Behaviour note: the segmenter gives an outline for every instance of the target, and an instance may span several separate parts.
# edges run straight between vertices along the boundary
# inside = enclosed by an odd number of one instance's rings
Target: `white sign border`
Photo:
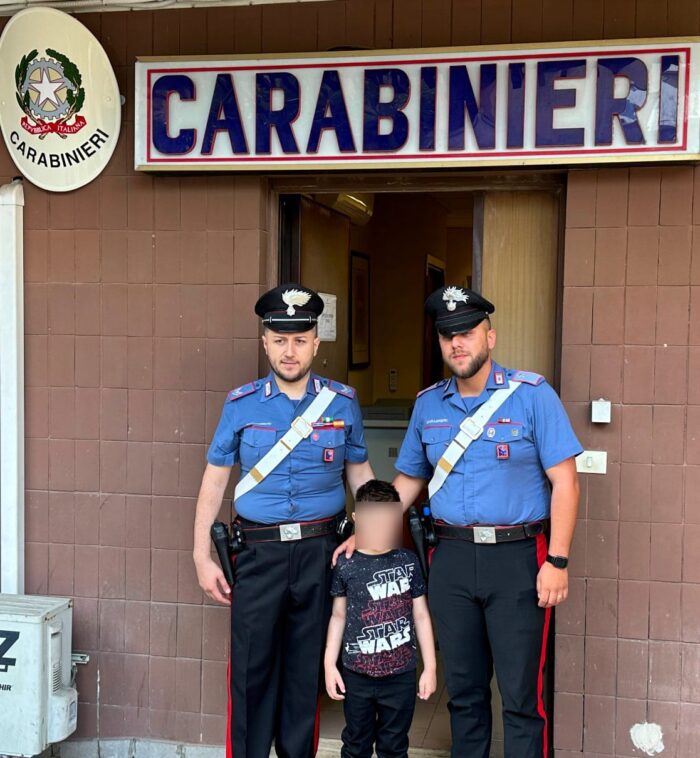
[[[572,165],[629,164],[656,162],[700,162],[700,134],[695,136],[697,152],[669,152],[682,149],[675,145],[667,150],[641,149],[619,150],[613,155],[598,152],[583,154],[579,150],[563,156],[541,153],[520,158],[517,151],[503,158],[453,157],[447,160],[392,157],[388,160],[368,159],[359,154],[356,159],[309,160],[301,154],[287,159],[246,161],[233,159],[227,160],[166,161],[150,162],[141,160],[146,154],[144,137],[148,120],[146,110],[148,88],[145,76],[149,69],[136,65],[135,70],[134,149],[134,167],[136,171],[155,172],[238,172],[277,173],[327,171],[344,172],[362,170],[392,170],[504,167],[517,168]],[[401,56],[450,55],[477,53],[506,53],[510,51],[552,51],[566,49],[589,49],[590,56],[598,49],[613,47],[632,49],[660,45],[674,53],[673,47],[700,44],[700,36],[672,37],[590,40],[516,44],[338,51],[282,54],[274,53],[186,56],[138,56],[136,64],[165,63],[197,64],[216,63],[245,63],[252,68],[269,66],[271,61],[278,61],[282,69],[318,59],[328,60],[356,58],[387,59],[387,63],[399,65]],[[682,123],[687,122],[690,106],[690,81],[700,82],[700,55],[691,58],[683,96],[684,118]],[[700,119],[700,102],[694,117]]]

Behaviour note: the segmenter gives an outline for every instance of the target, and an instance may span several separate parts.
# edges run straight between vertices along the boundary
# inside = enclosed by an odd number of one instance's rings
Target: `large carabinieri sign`
[[[135,164],[140,169],[264,169],[410,167],[507,164],[511,165],[699,158],[700,148],[700,40],[678,40],[577,43],[533,49],[510,47],[330,54],[274,58],[140,59],[136,67]]]
[[[0,126],[8,152],[23,175],[36,185],[46,190],[60,192],[74,190],[94,180],[107,165],[117,145],[121,121],[120,93],[110,61],[101,45],[88,29],[68,14],[47,7],[33,7],[19,12],[8,21],[0,38]]]

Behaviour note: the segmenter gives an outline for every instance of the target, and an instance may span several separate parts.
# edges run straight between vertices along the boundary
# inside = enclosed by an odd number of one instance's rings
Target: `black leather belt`
[[[508,526],[482,525],[459,526],[446,524],[436,521],[434,527],[437,536],[442,539],[457,539],[480,544],[491,544],[529,539],[543,533],[545,529],[545,521],[540,521]]]
[[[329,518],[307,522],[284,523],[272,525],[258,526],[247,526],[244,521],[237,521],[241,526],[246,543],[252,543],[273,541],[288,542],[327,535],[328,534],[335,534],[339,516],[334,516]]]

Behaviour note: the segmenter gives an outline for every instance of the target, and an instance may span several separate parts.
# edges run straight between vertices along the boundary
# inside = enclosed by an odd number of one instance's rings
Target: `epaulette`
[[[356,392],[354,388],[336,381],[334,380],[328,380],[327,386],[333,391],[348,398],[352,399],[356,396]]]
[[[419,397],[428,392],[439,387],[444,387],[448,380],[444,378],[428,387],[423,389],[417,393],[416,397]]]
[[[228,392],[227,402],[237,400],[255,392],[258,387],[258,382],[251,382]]]
[[[545,377],[539,374],[534,372],[523,371],[517,370],[519,371],[514,371],[510,378],[515,381],[532,385],[537,386],[545,381]]]

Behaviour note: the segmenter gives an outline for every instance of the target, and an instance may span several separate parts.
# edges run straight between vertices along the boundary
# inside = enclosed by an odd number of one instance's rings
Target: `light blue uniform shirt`
[[[343,428],[318,428],[307,438],[301,441],[269,475],[235,503],[237,513],[247,519],[262,523],[278,523],[286,521],[311,521],[336,515],[345,505],[345,491],[343,476],[345,461],[361,463],[368,459],[360,407],[351,387],[311,374],[303,399],[295,401],[280,391],[272,373],[266,377],[232,391],[228,396],[207,455],[208,462],[220,466],[231,466],[240,461],[241,479],[272,447],[276,441],[288,431],[294,418],[302,414],[325,385],[337,393],[327,410],[321,415],[345,422]]]
[[[498,389],[506,386],[509,378],[527,379],[503,404],[485,426],[483,434],[469,446],[431,502],[433,517],[457,525],[482,524],[509,525],[549,518],[550,512],[551,486],[544,471],[583,451],[559,398],[541,375],[504,369],[494,362],[485,388],[478,397],[461,398],[454,377],[444,380],[419,393],[396,464],[399,472],[429,480],[438,461],[459,430],[459,425],[467,415],[472,415]]]

